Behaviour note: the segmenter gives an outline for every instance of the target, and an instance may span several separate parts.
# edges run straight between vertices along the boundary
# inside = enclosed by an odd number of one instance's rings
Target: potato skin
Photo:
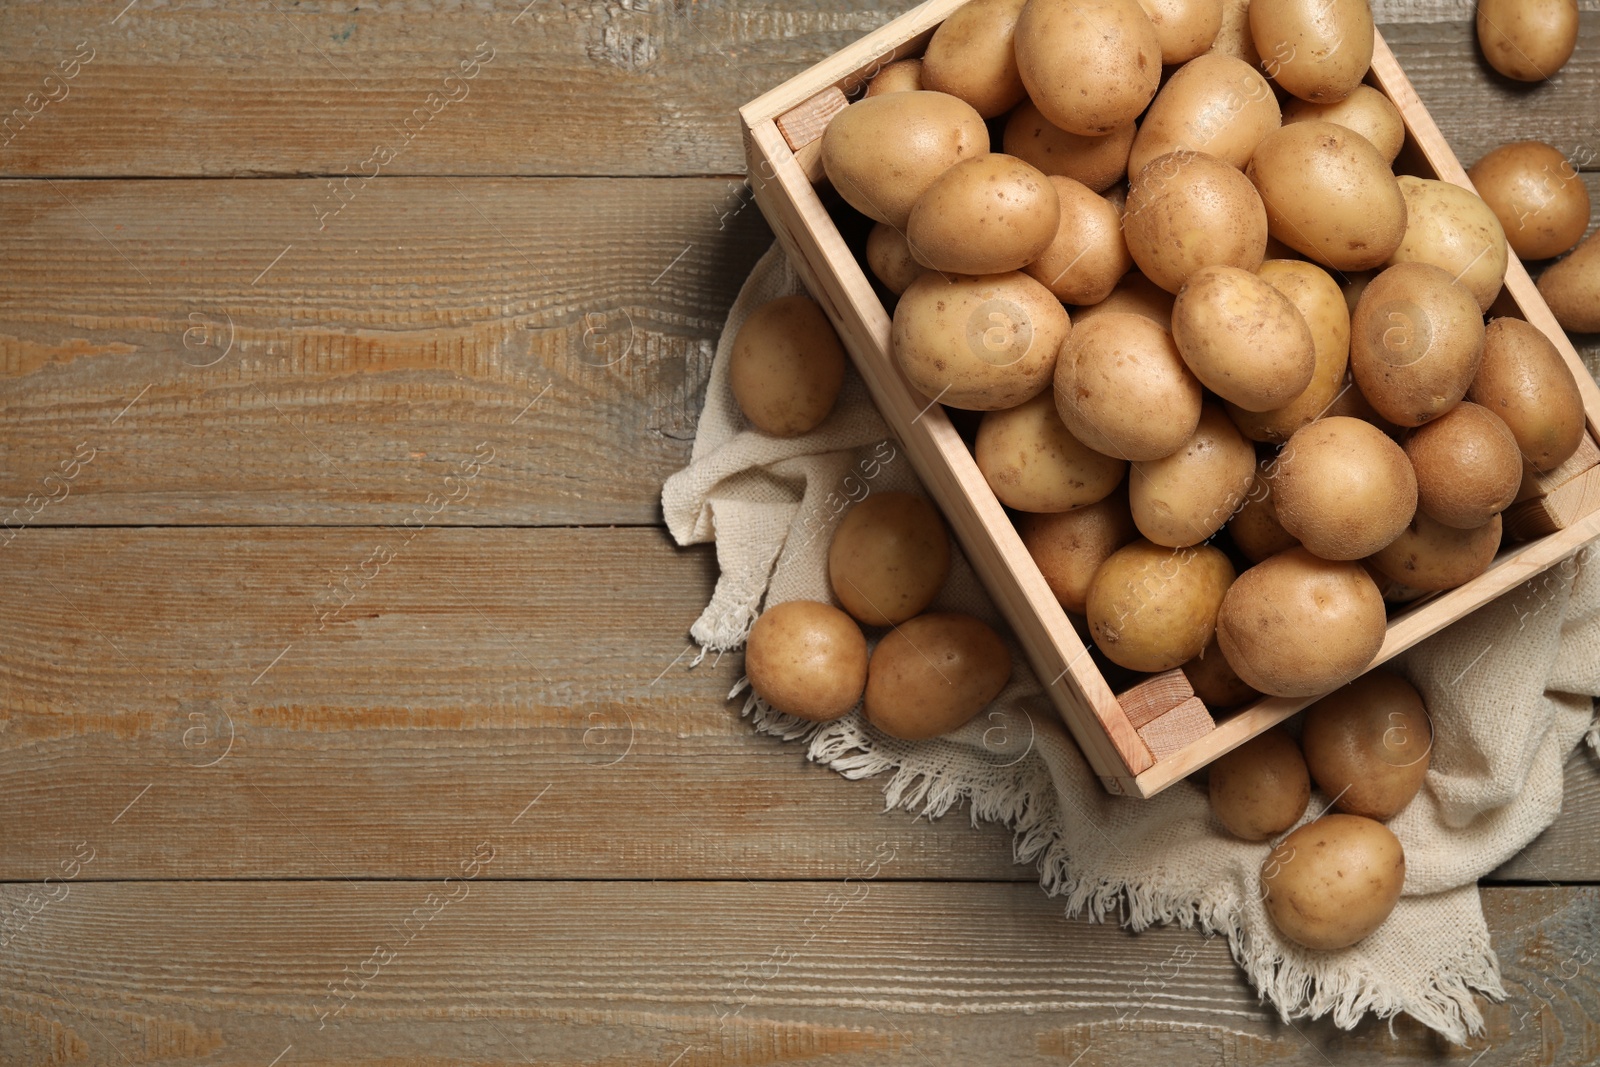
[[[1586,431],[1584,406],[1575,378],[1562,356],[1542,331],[1521,319],[1496,318],[1486,327],[1483,357],[1466,397],[1499,417],[1509,429],[1525,462],[1542,473],[1560,466],[1577,450]]]
[[[1129,483],[1129,499],[1133,518],[1141,533],[1155,544],[1167,547],[1183,547],[1201,543],[1220,530],[1242,503],[1255,475],[1255,452],[1217,404],[1204,404],[1196,430],[1182,446],[1170,456],[1135,464]]]
[[[1438,266],[1473,293],[1481,311],[1487,311],[1501,290],[1510,254],[1505,233],[1493,210],[1474,193],[1448,182],[1403,175],[1397,178],[1406,203],[1408,220],[1405,236],[1387,263],[1422,262]]]
[[[922,80],[922,60],[919,56],[892,62],[881,68],[869,81],[864,96],[871,97],[896,92],[925,90]]]
[[[1195,693],[1211,711],[1226,710],[1259,698],[1261,694],[1242,681],[1227,662],[1214,636],[1201,653],[1180,667]]]
[[[1106,313],[1128,313],[1141,315],[1156,324],[1164,331],[1170,331],[1171,317],[1175,296],[1156,285],[1138,271],[1131,271],[1120,279],[1107,297],[1095,304],[1076,308],[1072,314],[1075,324]]]
[[[1270,475],[1278,463],[1276,456],[1258,462],[1254,479],[1244,501],[1228,523],[1228,531],[1238,549],[1251,563],[1258,563],[1271,556],[1300,544],[1298,539],[1286,531],[1277,517],[1275,502],[1270,489]]]
[[[1089,587],[1096,571],[1112,553],[1137,538],[1138,533],[1130,513],[1126,492],[1120,489],[1101,501],[1072,511],[1049,514],[1023,514],[1018,517],[1017,527],[1022,540],[1057,600],[1066,611],[1084,614]]]
[[[1502,539],[1502,517],[1498,514],[1482,526],[1471,530],[1463,530],[1443,525],[1424,512],[1418,511],[1410,524],[1395,540],[1366,560],[1372,567],[1391,579],[1412,589],[1432,592],[1455,588],[1482,574],[1492,563]]]
[[[1600,332],[1600,230],[1582,243],[1568,256],[1546,269],[1537,280],[1538,289],[1561,326],[1569,332]]]
[[[891,631],[876,645],[869,663],[863,703],[864,715],[873,726],[889,736],[907,740],[920,740],[951,732],[969,722],[1003,690],[1010,678],[1013,663],[1006,645],[990,627],[972,616],[956,613],[930,613],[917,616]]]
[[[1121,212],[1116,204],[1079,182],[1054,174],[1046,179],[1054,189],[1060,206],[1058,228],[1048,246],[1023,269],[1046,287],[1066,304],[1091,305],[1106,299],[1133,264],[1123,234]]]
[[[1026,95],[1016,64],[1012,37],[1025,0],[971,0],[950,14],[934,33],[923,56],[922,81],[924,88],[949,93],[971,104],[984,118],[993,118],[1010,110]]]
[[[1014,36],[1018,69],[1029,96],[1049,122],[1067,131],[1088,136],[1105,135],[1136,120],[1154,96],[1159,85],[1162,64],[1160,43],[1154,25],[1136,0],[1029,0],[1019,19]]]
[[[1315,341],[1302,315],[1284,294],[1253,272],[1229,266],[1207,266],[1191,275],[1178,295],[1173,312],[1172,335],[1185,362],[1202,384],[1229,402],[1253,412],[1278,409],[1301,395],[1311,382],[1316,366]]]
[[[1186,63],[1203,54],[1211,47],[1221,27],[1223,12],[1223,0],[1140,0],[1140,5],[1155,27],[1163,64],[1169,66]]]
[[[986,153],[952,165],[932,183],[914,205],[905,230],[912,257],[925,266],[945,272],[972,275],[997,274],[1020,269],[1038,257],[1054,239],[1059,227],[1060,199],[1045,174],[1021,160],[999,153]]]
[[[1255,737],[1215,760],[1209,767],[1208,793],[1212,811],[1231,834],[1247,841],[1265,841],[1290,828],[1303,816],[1310,798],[1310,776],[1299,746],[1282,727],[1276,727]]]
[[[1055,370],[1054,397],[1061,419],[1074,436],[1098,452],[1136,462],[1157,459],[1177,451],[1199,425],[1203,389],[1182,360],[1171,337],[1164,328],[1141,314],[1111,312],[1096,316],[1073,331],[1062,346]]]
[[[1396,906],[1405,881],[1405,856],[1399,841],[1382,823],[1350,814],[1328,814],[1294,831],[1269,855],[1262,868],[1263,903],[1275,926],[1287,939],[1314,950],[1335,950],[1356,944],[1379,928]]]
[[[1287,533],[1299,539],[1310,552],[1328,560],[1358,560],[1378,551],[1399,536],[1414,515],[1418,500],[1417,479],[1405,452],[1378,428],[1359,419],[1338,416],[1319,419],[1296,432],[1284,447],[1270,478],[1276,516]]]
[[[868,656],[865,638],[855,621],[832,605],[810,601],[789,601],[764,610],[751,630],[746,647],[746,671],[755,693],[777,710],[813,721],[826,721],[847,715],[860,699],[867,676]]]
[[[1318,103],[1292,98],[1283,105],[1282,120],[1284,124],[1306,121],[1326,121],[1351,129],[1372,143],[1386,163],[1392,165],[1404,144],[1405,128],[1403,119],[1395,105],[1380,91],[1368,85],[1359,85],[1343,100],[1330,103]]]
[[[1128,158],[1128,170],[1135,174],[1156,157],[1180,150],[1204,152],[1242,170],[1262,138],[1280,125],[1280,107],[1266,79],[1247,63],[1228,55],[1208,54],[1184,64],[1167,80],[1141,121]]]
[[[1065,131],[1051,123],[1030,100],[1024,100],[1007,120],[1002,139],[1003,151],[1027,162],[1049,175],[1058,175],[1078,181],[1097,193],[1103,193],[1126,176],[1131,146],[1136,137],[1137,125],[1131,121],[1104,135],[1086,136]]]
[[[1500,73],[1514,80],[1536,82],[1550,78],[1567,62],[1575,48],[1579,29],[1579,12],[1576,0],[1479,0],[1476,15],[1477,36],[1485,58]]]
[[[1304,319],[1314,342],[1314,368],[1310,384],[1298,395],[1283,406],[1258,412],[1249,411],[1231,403],[1226,405],[1230,417],[1246,437],[1258,442],[1283,443],[1297,430],[1325,414],[1344,388],[1348,363],[1350,316],[1340,287],[1323,268],[1303,260],[1269,259],[1257,270],[1257,275],[1286,297]]]
[[[1192,274],[1209,265],[1227,265],[1254,272],[1264,259],[1269,222],[1267,211],[1254,186],[1234,167],[1205,153],[1176,151],[1155,158],[1131,178],[1123,222],[1129,251],[1142,273],[1166,291],[1177,293]]]
[[[949,167],[966,158],[988,152],[991,140],[983,118],[967,103],[947,94],[927,91],[902,91],[866,97],[853,103],[833,117],[822,136],[821,154],[825,172],[842,199],[871,219],[904,229],[917,199]]]
[[[912,257],[904,233],[882,222],[875,224],[869,233],[865,249],[867,263],[873,274],[890,292],[900,295],[926,268]]]
[[[1000,501],[1007,506],[1024,512],[1061,512],[1087,506],[1105,498],[1123,482],[1128,463],[1095,451],[1074,437],[1059,417],[1052,394],[1048,390],[1015,408],[985,413],[978,428],[974,452],[976,464]]]
[[[1420,694],[1406,679],[1384,671],[1371,671],[1312,705],[1305,714],[1301,742],[1309,771],[1322,792],[1337,799],[1332,805],[1340,811],[1385,822],[1402,811],[1422,787],[1430,761],[1433,740],[1432,723]]]
[[[1361,83],[1370,66],[1374,48],[1374,23],[1368,0],[1252,0],[1248,13],[1252,37],[1267,72],[1284,89],[1295,97],[1321,104],[1343,100]]]
[[[1549,259],[1571,250],[1581,241],[1587,229],[1591,211],[1590,195],[1575,167],[1555,148],[1540,141],[1523,141],[1504,144],[1481,158],[1467,173],[1480,195],[1498,217],[1512,250],[1523,260]]]
[[[1476,376],[1485,346],[1485,328],[1476,299],[1446,271],[1430,264],[1411,262],[1391,265],[1370,282],[1362,294],[1352,318],[1350,368],[1361,393],[1382,418],[1402,427],[1416,427],[1442,414],[1461,399]]]
[[[845,377],[845,355],[841,342],[818,304],[807,296],[796,295],[775,299],[755,309],[736,334],[729,362],[729,381],[734,398],[750,423],[763,432],[784,438],[806,433],[822,423],[833,409]]]
[[[1141,538],[1114,552],[1096,572],[1086,597],[1086,616],[1091,637],[1110,660],[1135,671],[1158,672],[1175,668],[1202,652],[1214,633],[1218,607],[1234,578],[1234,568],[1221,551],[1208,545],[1169,550]]]
[[[951,562],[948,533],[938,510],[925,499],[905,492],[873,492],[848,512],[835,531],[829,547],[828,566],[830,584],[838,600],[849,614],[865,625],[882,626],[900,624],[923,611],[939,593],[949,573]]]
[[[1416,475],[1419,507],[1441,523],[1460,529],[1475,529],[1512,504],[1520,488],[1525,467],[1516,440],[1504,421],[1481,405],[1463,401],[1437,419],[1407,434],[1403,447]]]

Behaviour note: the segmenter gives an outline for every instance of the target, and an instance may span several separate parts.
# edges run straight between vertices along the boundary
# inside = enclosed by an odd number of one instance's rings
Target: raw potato
[[[873,492],[847,513],[833,535],[828,554],[829,580],[835,595],[848,613],[865,625],[886,626],[900,624],[923,611],[936,597],[949,574],[951,560],[947,530],[937,509],[925,499],[904,492]]]
[[[1182,64],[1203,54],[1210,48],[1221,26],[1224,0],[1140,0],[1141,6],[1154,25],[1164,65]]]
[[[1270,489],[1270,473],[1277,468],[1278,459],[1274,457],[1258,463],[1252,484],[1243,503],[1228,524],[1229,533],[1241,553],[1254,564],[1278,553],[1300,545],[1299,540],[1286,531],[1277,517],[1275,502]]]
[[[933,182],[914,205],[907,226],[906,237],[914,258],[925,266],[942,271],[966,275],[995,274],[1020,269],[1042,254],[1057,234],[1061,201],[1046,176],[1032,166],[1006,154],[990,153],[963,160],[949,168]]]
[[[1538,141],[1521,141],[1503,145],[1484,156],[1468,172],[1479,194],[1498,217],[1512,250],[1523,260],[1549,259],[1571,250],[1582,240],[1590,219],[1591,205],[1588,191],[1576,169],[1556,148]]]
[[[1095,573],[1110,555],[1136,538],[1138,534],[1129,510],[1126,493],[1119,491],[1096,503],[1073,511],[1050,514],[1024,514],[1018,517],[1017,527],[1022,540],[1056,598],[1065,610],[1079,614],[1084,613],[1089,588]]]
[[[1212,810],[1229,833],[1246,841],[1265,841],[1293,827],[1304,813],[1310,798],[1310,777],[1305,759],[1293,738],[1280,726],[1266,731],[1218,758],[1209,767],[1208,791]]]
[[[1484,351],[1480,366],[1466,396],[1498,416],[1508,427],[1523,458],[1535,471],[1546,472],[1562,465],[1578,448],[1585,432],[1585,414],[1577,383],[1565,360],[1542,331],[1520,319],[1496,318],[1486,328]]]
[[[1343,388],[1334,401],[1324,413],[1324,416],[1341,416],[1360,419],[1376,426],[1392,439],[1398,441],[1404,436],[1405,430],[1382,418],[1372,407],[1354,383],[1353,376],[1347,375]]]
[[[1211,50],[1212,54],[1225,54],[1241,60],[1254,68],[1260,66],[1261,58],[1255,47],[1251,34],[1248,19],[1249,0],[1224,0],[1222,23]]]
[[[1339,271],[1363,271],[1384,263],[1403,240],[1406,226],[1406,202],[1386,160],[1367,139],[1345,127],[1322,121],[1304,121],[1287,124],[1263,138],[1246,169],[1264,202],[1270,235],[1315,261]]]
[[[915,260],[903,233],[884,223],[876,223],[869,233],[865,250],[868,264],[873,273],[893,294],[900,295],[926,268]]]
[[[1341,812],[1385,821],[1400,813],[1420,790],[1429,765],[1433,740],[1432,723],[1420,694],[1404,677],[1376,670],[1313,704],[1305,713],[1301,740],[1306,763],[1321,792],[1337,798],[1333,806]]]
[[[1381,647],[1387,624],[1384,602],[1375,583],[1359,563],[1326,561],[1299,547],[1283,551],[1246,570],[1228,591],[1217,618],[1218,645],[1242,680],[1265,694],[1288,697],[1313,696],[1338,688],[1366,670]]]
[[[868,722],[887,735],[906,740],[921,740],[950,732],[968,723],[1004,689],[1011,676],[1011,656],[1005,644],[991,628],[972,616],[954,613],[929,613],[912,619],[886,634],[874,650],[868,668],[863,709]]]
[[[826,174],[837,192],[847,203],[870,218],[904,229],[917,198],[949,167],[966,158],[988,152],[991,138],[981,116],[967,103],[947,94],[928,91],[902,91],[867,97],[849,105],[830,120],[821,140],[821,156]]]
[[[908,287],[893,312],[892,347],[897,362],[912,384],[927,397],[954,408],[993,410],[1017,406],[1048,387],[1059,350],[1071,327],[1064,307],[1037,281],[1021,273],[949,278],[928,270]]]
[[[1368,559],[1371,565],[1385,576],[1412,589],[1431,592],[1455,588],[1480,575],[1491,565],[1502,539],[1502,517],[1496,514],[1488,523],[1471,531],[1445,526],[1419,510],[1409,525],[1395,541]]]
[[[1600,230],[1577,247],[1570,255],[1545,270],[1538,280],[1538,289],[1561,326],[1569,332],[1582,333],[1600,332]]]
[[[1091,305],[1106,299],[1133,264],[1122,232],[1122,215],[1116,204],[1079,182],[1053,174],[1048,179],[1059,201],[1059,226],[1049,245],[1024,270],[1046,286],[1057,298],[1068,304]]]
[[[1508,247],[1505,233],[1493,211],[1477,195],[1452,183],[1403,175],[1397,179],[1406,203],[1408,220],[1405,236],[1387,263],[1427,262],[1444,270],[1473,293],[1482,312],[1487,310],[1501,290],[1508,261]]]
[[[1116,551],[1104,563],[1091,581],[1086,604],[1088,627],[1094,642],[1112,661],[1133,671],[1159,672],[1175,668],[1202,652],[1214,633],[1218,607],[1235,576],[1232,566],[1221,551],[1209,545],[1171,550],[1140,539]]]
[[[1416,511],[1418,496],[1418,482],[1405,452],[1378,428],[1366,422],[1345,416],[1320,419],[1297,431],[1288,441],[1270,478],[1277,518],[1289,534],[1299,539],[1309,551],[1327,560],[1358,560],[1377,552],[1401,534]]]
[[[1207,266],[1192,274],[1177,296],[1172,317],[1172,335],[1185,362],[1201,383],[1225,400],[1249,411],[1260,412],[1281,408],[1301,395],[1311,383],[1316,366],[1315,340],[1303,316],[1284,294],[1252,271],[1229,266]]]
[[[1394,910],[1405,881],[1405,856],[1399,840],[1381,823],[1354,815],[1334,814],[1324,816],[1291,833],[1264,861],[1261,877],[1265,909],[1280,933],[1292,941],[1315,950],[1332,950],[1353,946],[1378,929]]]
[[[1280,125],[1280,109],[1275,95],[1263,75],[1241,60],[1227,55],[1207,54],[1185,64],[1169,77],[1140,123],[1127,163],[1129,173],[1136,173],[1158,156],[1179,150],[1201,151],[1242,170],[1263,137]]]
[[[1359,134],[1372,143],[1386,163],[1392,165],[1403,146],[1406,132],[1402,116],[1387,96],[1373,87],[1359,84],[1344,100],[1331,103],[1316,103],[1292,98],[1283,106],[1283,124],[1306,121],[1326,121],[1345,127]]]
[[[1156,157],[1131,178],[1123,222],[1129,251],[1142,273],[1162,288],[1176,294],[1192,274],[1208,265],[1227,265],[1254,272],[1264,259],[1269,218],[1258,193],[1237,168],[1204,153],[1181,151]]]
[[[1002,138],[1003,151],[1024,160],[1047,174],[1064,176],[1080,182],[1100,194],[1127,176],[1130,147],[1136,136],[1136,125],[1131,121],[1104,135],[1086,136],[1068,132],[1052,124],[1031,101],[1025,100],[1008,119]]]
[[[1198,656],[1184,663],[1181,668],[1195,693],[1212,712],[1228,709],[1251,701],[1262,695],[1242,681],[1228,663],[1214,637]]]
[[[1415,427],[1437,417],[1464,397],[1479,368],[1486,335],[1478,303],[1472,293],[1437,266],[1421,263],[1402,263],[1385,269],[1365,288],[1352,319],[1350,365],[1355,380],[1364,397],[1383,418],[1399,426]]]
[[[1105,498],[1123,482],[1128,464],[1091,449],[1072,435],[1058,415],[1051,391],[1044,392],[1016,408],[986,412],[979,426],[974,451],[976,464],[999,500],[1008,507],[1027,512],[1063,512],[1083,507]]]
[[[1137,314],[1149,319],[1166,331],[1170,329],[1172,309],[1175,301],[1174,295],[1161,288],[1136,271],[1125,274],[1105,299],[1091,306],[1080,308],[1074,311],[1074,323],[1082,322],[1099,315],[1114,312]]]
[[[864,95],[870,97],[896,92],[919,91],[925,88],[922,82],[922,58],[908,58],[889,63],[871,78]]]
[[[865,638],[855,621],[832,605],[810,601],[791,601],[768,608],[757,620],[747,639],[745,668],[754,692],[776,710],[812,721],[829,721],[849,713],[860,699],[867,679],[868,656]]]
[[[935,31],[923,56],[922,80],[925,88],[945,92],[967,101],[986,119],[1006,113],[1023,99],[1025,92],[1016,64],[1012,36],[1025,0],[971,0],[951,13]]]
[[[1141,533],[1153,543],[1167,547],[1186,547],[1207,540],[1227,522],[1243,501],[1255,477],[1255,452],[1217,404],[1204,404],[1195,433],[1171,456],[1135,464],[1129,483],[1129,500],[1133,518]]]
[[[1242,433],[1253,441],[1283,443],[1297,430],[1325,414],[1344,388],[1348,359],[1350,331],[1350,314],[1339,286],[1324,269],[1303,260],[1272,259],[1264,262],[1256,274],[1288,299],[1306,323],[1313,340],[1315,363],[1311,383],[1284,406],[1259,412],[1248,411],[1231,403],[1226,406],[1229,414]]]
[[[1198,426],[1202,400],[1202,387],[1184,364],[1171,337],[1164,328],[1143,315],[1115,312],[1098,315],[1072,331],[1062,348],[1055,368],[1054,397],[1061,418],[1073,435],[1098,452],[1136,462],[1162,458],[1178,450]]]
[[[1015,30],[1015,52],[1019,71],[1028,95],[1051,124],[1073,133],[1091,136],[1108,134],[1134,121],[1145,110],[1158,88],[1162,65],[1160,44],[1154,25],[1136,0],[1029,0]]]
[[[1252,0],[1248,14],[1252,37],[1266,71],[1284,90],[1301,99],[1318,103],[1332,103],[1346,98],[1362,81],[1370,68],[1374,46],[1374,23],[1368,0]]]
[[[737,332],[729,360],[730,388],[742,412],[757,429],[775,436],[786,437],[806,433],[822,423],[831,411],[843,384],[846,356],[836,333],[818,304],[802,294],[775,299],[755,309]]]
[[[1579,29],[1579,12],[1576,0],[1478,0],[1476,20],[1477,37],[1486,59],[1500,73],[1515,80],[1533,82],[1548,80],[1567,62],[1575,48]]]
[[[1419,507],[1440,523],[1461,529],[1476,529],[1514,502],[1521,485],[1524,466],[1517,441],[1503,420],[1477,403],[1463,402],[1433,421],[1409,433],[1403,447],[1416,474]]]

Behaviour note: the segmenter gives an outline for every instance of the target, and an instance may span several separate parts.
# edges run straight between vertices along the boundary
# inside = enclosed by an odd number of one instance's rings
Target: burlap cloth
[[[965,799],[973,819],[999,820],[1014,829],[1017,861],[1037,864],[1045,892],[1065,896],[1067,914],[1115,915],[1134,929],[1170,921],[1227,937],[1234,956],[1259,991],[1285,1018],[1330,1014],[1340,1027],[1353,1027],[1365,1013],[1408,1014],[1459,1043],[1483,1027],[1474,993],[1504,997],[1476,883],[1548,827],[1561,807],[1564,762],[1585,735],[1597,745],[1593,697],[1600,693],[1600,580],[1580,553],[1413,649],[1394,664],[1424,693],[1437,735],[1425,788],[1391,824],[1407,853],[1405,895],[1383,927],[1352,949],[1310,952],[1280,938],[1260,904],[1258,872],[1269,847],[1235,840],[1212,817],[1203,787],[1186,781],[1145,802],[1105,794],[1015,645],[1013,681],[987,711],[954,735],[910,743],[879,735],[857,713],[819,727],[773,711],[746,692],[744,708],[758,730],[807,743],[810,757],[853,779],[887,772],[886,805],[937,817]],[[732,338],[750,311],[767,300],[805,290],[776,246],[758,263],[731,310],[718,346],[689,467],[668,479],[662,495],[666,523],[680,545],[715,541],[721,574],[713,598],[690,632],[705,651],[739,648],[762,607],[794,599],[831,600],[825,557],[833,528],[851,503],[874,491],[922,489],[853,369],[831,417],[810,435],[780,441],[749,429],[730,394],[726,365]],[[950,581],[934,607],[970,613],[1008,631],[958,550]],[[1314,792],[1307,818],[1324,808],[1328,799]]]

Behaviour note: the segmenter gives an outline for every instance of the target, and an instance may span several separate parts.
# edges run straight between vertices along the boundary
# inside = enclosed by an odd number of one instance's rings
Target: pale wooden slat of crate
[[[1139,728],[1139,733],[1158,761],[1183,750],[1215,730],[1216,725],[1204,703],[1198,696],[1192,696]]]
[[[1600,467],[1595,467],[1544,495],[1512,505],[1503,515],[1504,530],[1503,539],[1507,542],[1525,541],[1551,534],[1563,529],[1600,507]]]
[[[1137,729],[1142,727],[1195,696],[1191,683],[1181,669],[1174,669],[1150,677],[1119,694],[1117,698],[1131,724]]]
[[[1600,447],[1587,435],[1582,438],[1579,446],[1572,456],[1552,470],[1541,474],[1525,466],[1523,481],[1514,501],[1518,503],[1549,493],[1573,480],[1581,474],[1600,465]]]

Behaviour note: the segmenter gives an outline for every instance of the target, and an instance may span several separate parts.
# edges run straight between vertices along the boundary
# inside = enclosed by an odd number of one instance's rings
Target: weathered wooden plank
[[[1034,886],[984,883],[891,883],[886,878],[904,859],[890,849],[855,853],[852,879],[842,883],[491,882],[512,834],[491,825],[460,856],[478,880],[395,882],[60,884],[67,896],[42,908],[0,960],[0,1054],[18,1063],[264,1065],[269,1063],[542,1064],[558,1067],[583,1064],[970,1063],[1113,1065],[1144,1061],[1159,1046],[1163,1062],[1240,1064],[1437,1063],[1445,1051],[1435,1037],[1403,1018],[1393,1028],[1368,1020],[1348,1034],[1323,1021],[1284,1026],[1243,982],[1222,940],[1168,927],[1135,936],[1113,926],[1070,921]],[[1484,900],[1510,997],[1486,1010],[1490,1030],[1450,1062],[1590,1064],[1600,1052],[1596,1015],[1599,889],[1590,888],[1489,890]],[[0,901],[14,906],[40,887],[3,886]]]
[[[376,180],[319,230],[313,206],[326,207],[326,183],[309,181],[0,182],[0,523],[32,520],[47,523],[399,523],[480,442],[495,450],[467,509],[451,508],[446,523],[638,523],[659,521],[659,483],[687,460],[714,346],[727,308],[770,236],[742,185],[715,179],[458,181],[449,178]],[[45,482],[80,446],[98,451],[69,486]]]
[[[1581,746],[1571,756],[1565,768],[1562,811],[1553,824],[1523,851],[1495,871],[1486,882],[1525,881],[1532,883],[1592,882],[1600,880],[1600,864],[1595,863],[1593,842],[1600,838],[1600,762],[1586,746]]]

